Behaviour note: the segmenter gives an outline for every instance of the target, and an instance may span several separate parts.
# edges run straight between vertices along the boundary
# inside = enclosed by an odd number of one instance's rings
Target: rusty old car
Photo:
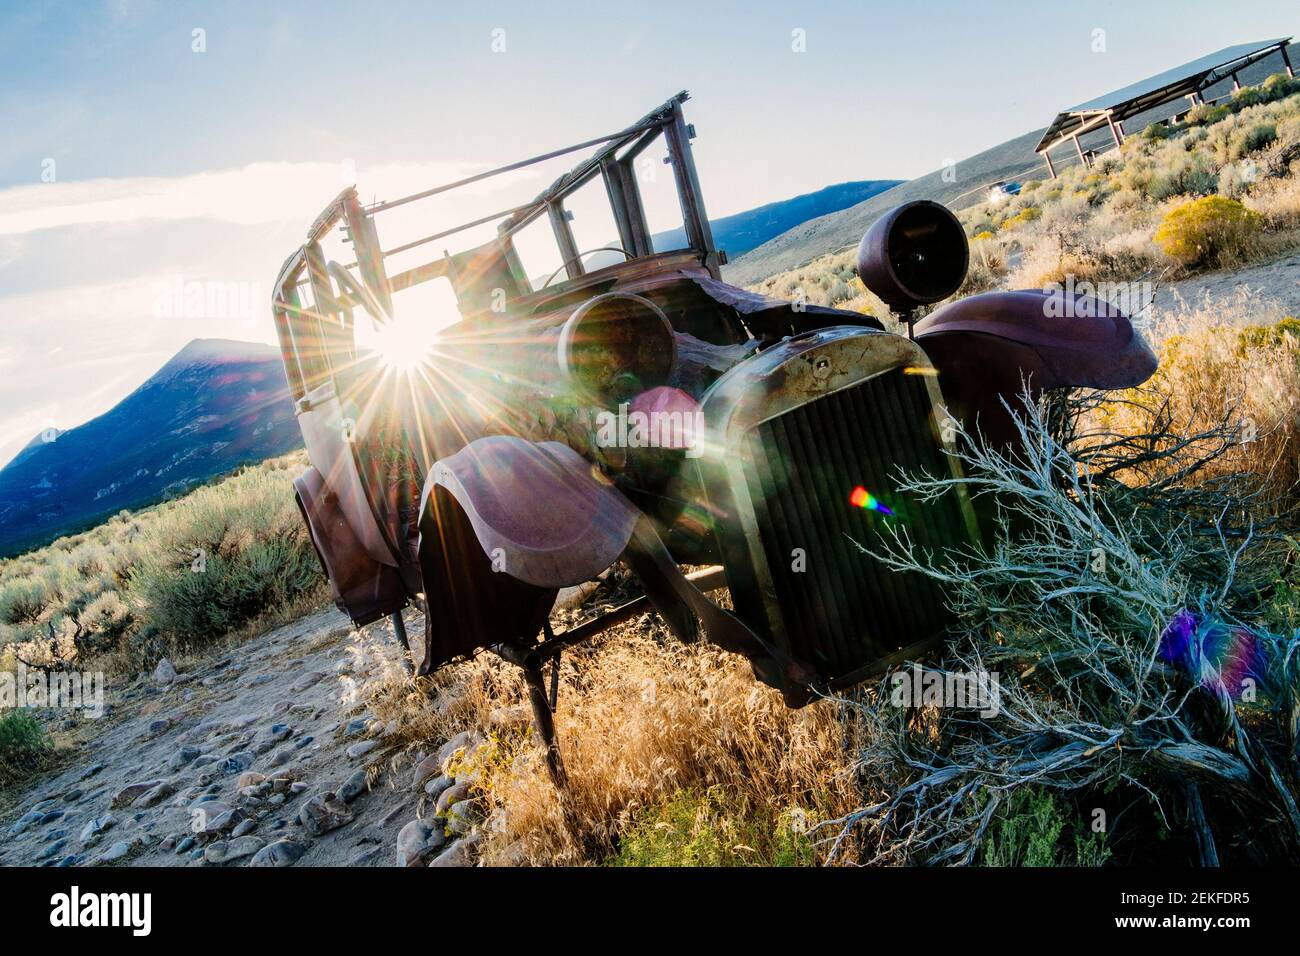
[[[968,270],[964,229],[945,207],[925,200],[902,204],[872,225],[859,247],[858,275],[903,321],[895,334],[870,315],[757,294],[725,283],[702,196],[682,92],[623,130],[396,199],[367,203],[348,187],[322,212],[279,272],[271,306],[310,466],[295,482],[298,502],[339,606],[360,626],[390,616],[420,675],[488,649],[519,665],[554,775],[563,778],[551,717],[556,700],[543,675],[564,650],[639,612],[655,610],[678,639],[706,639],[741,656],[793,706],[846,687],[939,643],[951,623],[939,585],[919,576],[891,571],[855,546],[898,524],[919,547],[936,549],[979,540],[976,512],[959,490],[932,501],[911,500],[897,488],[900,473],[956,474],[947,415],[1001,443],[1016,439],[1011,410],[1022,388],[1133,386],[1153,373],[1156,361],[1129,319],[1102,301],[1066,311],[1047,307],[1061,291],[986,292],[925,310],[956,293]],[[532,200],[384,247],[379,223],[398,210],[572,153],[583,157]],[[620,559],[638,579],[644,596],[557,634],[549,622],[559,591],[591,581]],[[359,331],[433,320],[403,300],[435,279],[449,283],[460,318],[438,330],[430,346],[381,354],[363,346]],[[649,154],[674,192],[683,229],[668,237],[652,232],[641,192]],[[579,247],[570,199],[585,188],[608,208],[611,235],[596,249]],[[540,276],[520,260],[520,236],[539,227],[554,244],[558,268]],[[484,242],[395,265],[486,226],[495,229]],[[423,640],[408,642],[400,611],[412,605],[424,612]],[[352,249],[351,262],[328,257],[324,242],[337,228]],[[730,609],[709,595],[726,587]]]

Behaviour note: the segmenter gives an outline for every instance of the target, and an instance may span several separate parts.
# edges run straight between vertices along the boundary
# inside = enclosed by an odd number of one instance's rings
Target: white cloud
[[[45,229],[154,220],[207,219],[244,225],[296,221],[304,226],[343,188],[355,182],[364,196],[394,197],[469,175],[475,167],[456,163],[398,163],[356,170],[347,162],[258,162],[243,167],[176,177],[144,177],[45,183],[0,190],[0,236],[17,236]],[[505,185],[494,179],[455,192],[458,199],[478,198]]]

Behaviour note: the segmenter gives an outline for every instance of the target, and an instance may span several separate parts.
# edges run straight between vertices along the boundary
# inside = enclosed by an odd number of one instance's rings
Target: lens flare
[[[1268,659],[1265,643],[1251,629],[1210,618],[1204,618],[1188,610],[1180,610],[1162,631],[1160,648],[1162,657],[1168,662],[1182,667],[1189,676],[1206,687],[1221,690],[1233,699],[1242,699],[1249,688],[1267,689]]]
[[[385,367],[400,372],[409,372],[425,363],[434,349],[438,336],[429,323],[413,319],[395,318],[379,326],[374,332],[367,344],[375,350]]]
[[[849,499],[851,505],[868,510],[874,511],[886,515],[893,515],[893,511],[882,503],[862,486],[857,486],[851,493]]]

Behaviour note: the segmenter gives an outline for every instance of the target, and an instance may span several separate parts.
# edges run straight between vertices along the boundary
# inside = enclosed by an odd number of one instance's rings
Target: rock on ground
[[[258,851],[249,862],[248,866],[259,867],[282,867],[291,865],[303,856],[307,848],[301,844],[289,839],[283,839],[270,844]]]
[[[403,827],[398,836],[396,848],[396,864],[400,867],[411,867],[424,865],[425,861],[446,843],[442,829],[417,819],[409,822]]]

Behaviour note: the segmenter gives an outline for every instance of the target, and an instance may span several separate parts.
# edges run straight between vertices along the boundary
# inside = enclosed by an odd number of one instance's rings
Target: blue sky
[[[191,338],[205,336],[274,341],[266,301],[275,271],[314,214],[350,178],[366,196],[383,196],[617,129],[680,88],[692,90],[687,116],[700,129],[695,151],[711,215],[724,215],[849,179],[910,178],[1046,124],[1056,110],[1233,42],[1300,33],[1295,2],[939,2],[481,3],[109,2],[0,2],[0,286],[0,462],[48,424],[68,428],[112,406]],[[257,301],[217,315],[157,308],[167,289],[192,281],[237,284]],[[434,228],[463,209],[449,205],[422,224]],[[202,30],[206,51],[194,52],[194,30]],[[806,52],[793,50],[796,29],[806,37]],[[1105,31],[1105,52],[1094,51],[1098,29]]]

